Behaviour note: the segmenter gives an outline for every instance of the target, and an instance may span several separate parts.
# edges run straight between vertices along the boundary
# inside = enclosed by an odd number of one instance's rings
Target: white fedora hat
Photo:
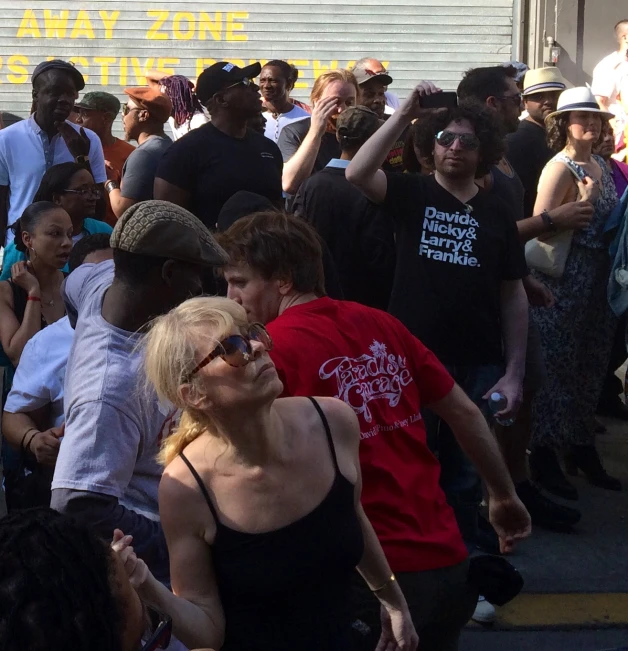
[[[545,121],[557,115],[573,111],[582,111],[598,113],[602,116],[609,118],[615,117],[612,113],[602,110],[599,106],[594,95],[589,87],[573,87],[562,92],[559,98],[556,111],[548,115],[545,119]]]

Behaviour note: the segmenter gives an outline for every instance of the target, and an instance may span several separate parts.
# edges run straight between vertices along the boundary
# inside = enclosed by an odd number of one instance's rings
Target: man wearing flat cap
[[[172,110],[172,104],[169,98],[157,89],[149,87],[136,87],[123,90],[130,100],[123,106],[123,124],[127,141],[137,141],[139,146],[128,157],[122,170],[122,179],[119,183],[114,170],[107,170],[109,178],[105,186],[113,212],[118,219],[129,208],[138,202],[152,199],[154,182],[158,166],[162,157],[172,144],[172,140],[164,133],[164,126],[170,117]]]
[[[194,130],[176,142],[160,162],[155,183],[155,198],[166,200],[188,208],[210,228],[214,229],[221,209],[227,200],[237,192],[243,190],[264,196],[278,206],[282,200],[281,180],[283,164],[278,146],[264,135],[249,128],[248,122],[259,116],[262,106],[259,88],[252,80],[260,74],[262,66],[258,63],[242,68],[228,62],[218,62],[202,72],[197,81],[196,94],[211,116],[211,122]]]
[[[106,539],[111,539],[116,527],[133,537],[134,548],[161,581],[168,580],[168,553],[158,514],[157,492],[162,470],[156,459],[161,442],[176,425],[177,415],[171,405],[160,404],[155,394],[144,387],[140,333],[154,317],[165,313],[185,300],[200,293],[202,271],[226,263],[226,255],[203,224],[188,211],[167,202],[147,201],[132,206],[118,221],[111,237],[113,260],[97,264],[84,264],[69,276],[64,287],[64,299],[75,334],[67,366],[64,401],[66,426],[52,485],[52,507],[91,525]]]
[[[109,177],[118,182],[121,182],[122,170],[127,159],[135,149],[133,145],[113,135],[112,128],[121,108],[121,103],[115,95],[101,91],[87,92],[75,105],[74,110],[78,115],[76,123],[90,129],[96,133],[101,141]],[[107,210],[104,220],[113,227],[117,220],[108,200],[107,203]]]
[[[86,167],[92,174],[97,184],[104,183],[106,176],[102,145],[96,134],[68,120],[79,91],[85,87],[83,76],[72,64],[61,60],[53,60],[40,63],[32,74],[32,92],[34,111],[29,118],[0,131],[0,235],[3,244],[6,237],[12,237],[6,228],[19,218],[27,206],[31,204],[44,173],[54,165],[65,162],[76,162]]]

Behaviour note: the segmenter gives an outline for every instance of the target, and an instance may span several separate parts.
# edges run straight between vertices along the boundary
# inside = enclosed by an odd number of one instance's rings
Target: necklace
[[[52,300],[48,301],[43,299],[43,296],[41,299],[42,304],[47,306],[54,307],[55,303],[54,300]]]

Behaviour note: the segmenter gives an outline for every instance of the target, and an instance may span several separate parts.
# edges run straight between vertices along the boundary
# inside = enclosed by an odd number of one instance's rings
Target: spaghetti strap
[[[204,483],[200,477],[198,473],[184,454],[182,451],[179,455],[187,466],[191,473],[195,479],[200,489],[218,526],[219,522],[216,510],[210,498],[209,493]]]
[[[335,469],[338,472],[340,472],[332,436],[329,424],[327,419],[323,411],[317,401],[312,397],[308,397],[318,413],[321,419],[323,424],[330,449]]]

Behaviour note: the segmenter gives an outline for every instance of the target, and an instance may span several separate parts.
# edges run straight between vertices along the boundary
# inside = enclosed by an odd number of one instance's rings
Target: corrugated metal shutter
[[[301,80],[294,94],[298,98],[307,98],[313,78],[330,67],[342,67],[366,55],[386,61],[395,80],[390,89],[403,97],[419,79],[430,79],[447,89],[455,88],[465,68],[500,63],[511,59],[513,0],[390,0],[311,0],[301,5],[289,0],[259,0],[250,2],[155,0],[74,2],[56,0],[27,2],[0,0],[0,111],[25,117],[30,109],[30,74],[38,62],[47,58],[72,59],[88,78],[89,89],[103,88],[123,98],[122,87],[145,84],[143,76],[148,68],[195,77],[215,60],[228,60],[239,64],[274,58],[290,59],[301,71]]]

